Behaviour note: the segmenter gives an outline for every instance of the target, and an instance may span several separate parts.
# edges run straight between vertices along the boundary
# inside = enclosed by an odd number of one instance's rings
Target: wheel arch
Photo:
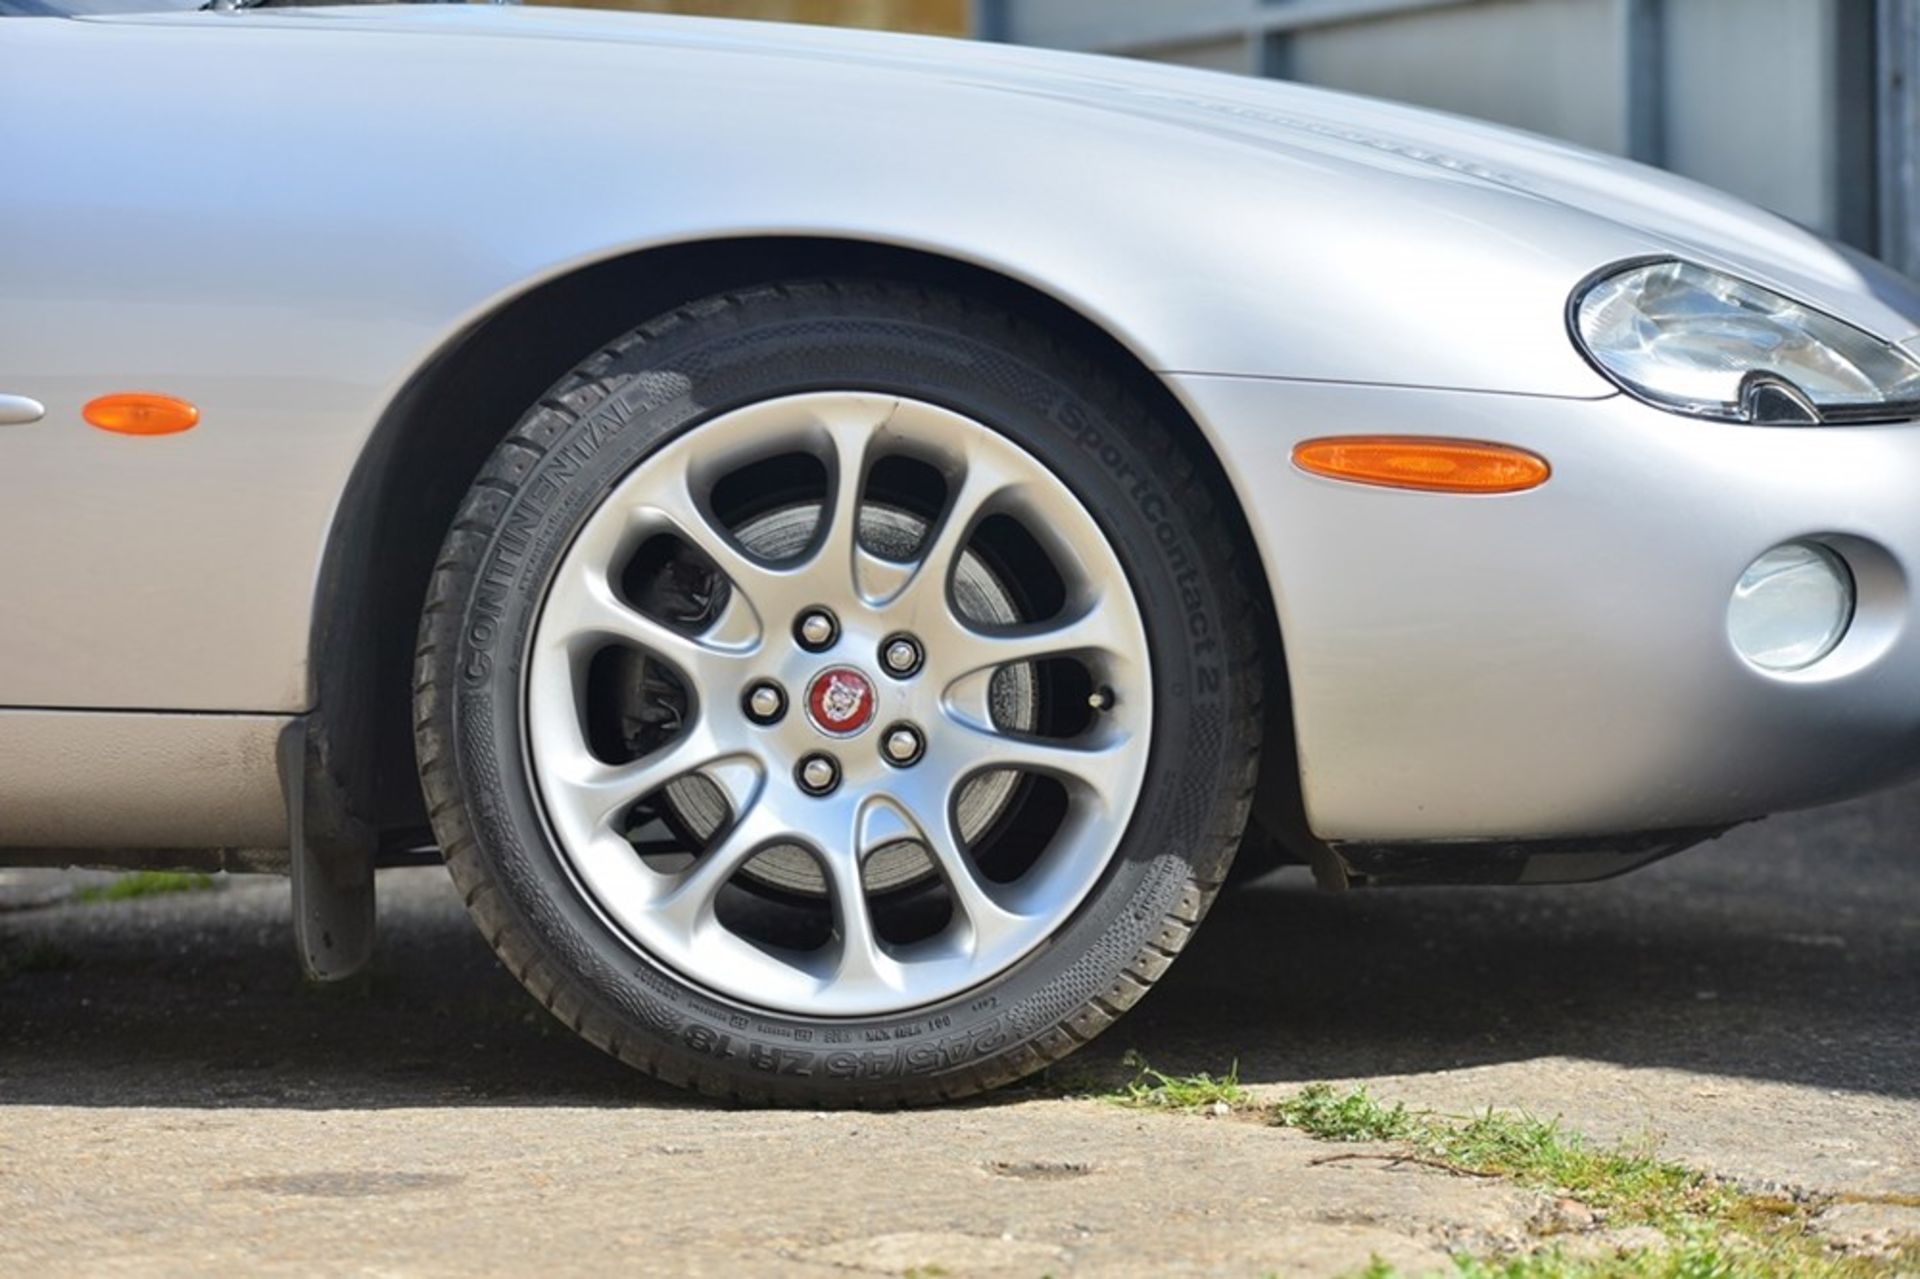
[[[651,316],[725,289],[806,277],[877,277],[969,292],[1036,321],[1100,360],[1155,406],[1188,444],[1258,568],[1247,586],[1257,593],[1268,658],[1270,744],[1258,789],[1257,814],[1277,800],[1297,812],[1300,801],[1280,635],[1264,566],[1227,472],[1200,423],[1149,364],[1111,329],[1049,292],[989,267],[920,249],[824,237],[751,237],[655,246],[580,266],[509,297],[443,344],[413,375],[381,414],[350,476],[335,515],[321,567],[310,636],[309,801],[330,807],[337,825],[376,828],[389,852],[425,839],[425,812],[415,776],[409,708],[412,647],[430,572],[457,505],[487,456],[530,404],[596,345]]]

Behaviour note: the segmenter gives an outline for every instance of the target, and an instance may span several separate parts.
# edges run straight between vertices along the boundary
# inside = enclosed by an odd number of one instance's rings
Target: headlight
[[[1873,335],[1768,290],[1709,269],[1675,260],[1632,266],[1588,283],[1573,299],[1573,327],[1578,343],[1603,373],[1629,393],[1673,411],[1714,419],[1769,425],[1886,421],[1920,416],[1920,363]]]

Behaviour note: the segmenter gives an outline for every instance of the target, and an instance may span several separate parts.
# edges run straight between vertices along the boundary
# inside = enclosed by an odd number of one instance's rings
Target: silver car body
[[[1771,429],[1679,418],[1618,394],[1574,349],[1565,320],[1570,292],[1598,267],[1643,255],[1682,256],[1759,282],[1920,352],[1920,306],[1909,285],[1780,220],[1672,176],[1494,127],[1305,88],[1091,58],[895,37],[573,11],[438,7],[0,20],[0,391],[44,403],[43,420],[0,428],[0,703],[0,794],[0,845],[284,846],[275,736],[315,704],[314,609],[350,479],[382,417],[436,355],[517,296],[587,265],[672,245],[770,235],[897,245],[995,272],[1057,299],[1127,348],[1187,408],[1239,497],[1275,604],[1308,823],[1324,840],[1540,838],[1723,824],[1884,784],[1920,763],[1920,633],[1909,580],[1920,559],[1920,425]],[[1814,534],[1854,547],[1861,614],[1841,651],[1802,676],[1766,676],[1738,659],[1726,637],[1727,596],[1744,567],[1772,544]],[[1361,488],[1304,475],[1288,462],[1298,440],[1350,430],[1500,440],[1550,458],[1555,479],[1530,493],[1471,498]],[[200,405],[204,424],[178,437],[138,440],[87,430],[80,405],[110,390],[164,390]]]

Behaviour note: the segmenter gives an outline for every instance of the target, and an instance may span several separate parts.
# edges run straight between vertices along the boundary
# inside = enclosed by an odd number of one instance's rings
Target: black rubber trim
[[[1335,842],[1330,846],[1347,869],[1350,884],[1357,886],[1460,886],[1565,884],[1595,882],[1624,874],[1718,837],[1733,828],[1732,824],[1601,836],[1552,839],[1500,839],[1393,843]]]

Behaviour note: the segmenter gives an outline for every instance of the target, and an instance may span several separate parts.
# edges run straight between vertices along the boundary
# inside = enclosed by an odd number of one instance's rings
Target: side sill
[[[212,856],[233,867],[261,867],[288,844],[287,817],[277,766],[277,744],[292,717],[268,715],[29,709],[0,709],[0,849],[13,865],[30,850],[39,863],[155,866],[173,862],[187,867]]]

